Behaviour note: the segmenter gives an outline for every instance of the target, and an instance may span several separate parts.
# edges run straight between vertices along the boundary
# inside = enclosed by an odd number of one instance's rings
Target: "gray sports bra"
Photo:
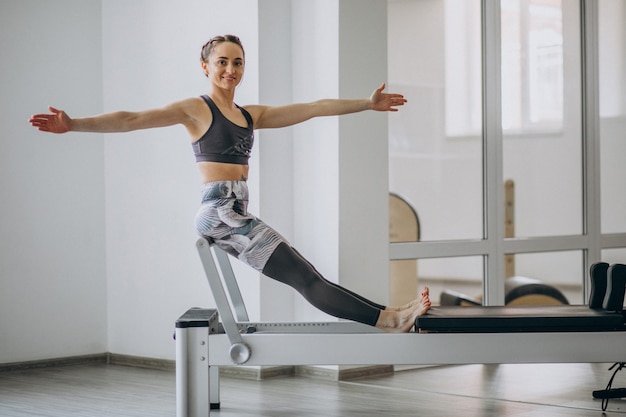
[[[248,123],[248,127],[242,127],[235,124],[225,117],[210,97],[206,95],[202,95],[202,97],[209,107],[212,113],[213,119],[211,125],[205,134],[198,140],[192,143],[193,150],[197,162],[205,161],[247,165],[250,155],[254,140],[253,127],[253,121],[251,116],[245,109],[238,106]]]

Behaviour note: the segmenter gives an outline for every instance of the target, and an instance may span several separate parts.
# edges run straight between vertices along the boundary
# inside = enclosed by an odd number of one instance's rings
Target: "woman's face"
[[[214,47],[207,63],[202,61],[202,66],[205,72],[213,84],[224,89],[234,89],[240,83],[243,76],[245,63],[244,59],[243,50],[237,44],[230,42],[223,42]]]

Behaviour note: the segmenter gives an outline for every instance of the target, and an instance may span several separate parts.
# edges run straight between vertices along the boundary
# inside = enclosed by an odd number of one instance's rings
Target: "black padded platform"
[[[585,305],[557,305],[552,306],[443,306],[431,308],[427,314],[416,319],[416,330],[431,332],[496,333],[514,332],[575,332],[626,331],[623,312],[611,312],[603,310],[594,310]]]

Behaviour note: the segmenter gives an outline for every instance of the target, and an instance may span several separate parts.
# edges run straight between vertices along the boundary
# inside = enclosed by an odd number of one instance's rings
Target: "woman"
[[[315,117],[348,114],[367,110],[394,111],[406,102],[402,95],[383,93],[384,84],[375,90],[369,99],[348,100],[332,99],[274,107],[261,105],[237,106],[234,101],[235,91],[242,79],[245,65],[245,52],[238,37],[231,35],[213,37],[201,50],[201,66],[210,83],[208,94],[172,103],[162,108],[136,112],[121,111],[84,118],[70,118],[64,111],[49,107],[51,114],[34,114],[28,122],[41,131],[60,133],[71,131],[96,132],[120,132],[182,124],[187,130],[191,140],[202,182],[202,203],[195,220],[199,234],[212,240],[221,248],[267,276],[291,286],[299,292],[312,304],[330,315],[371,325],[389,332],[409,332],[413,326],[415,319],[429,309],[431,304],[427,287],[421,297],[403,307],[391,308],[372,302],[325,279],[279,234],[260,220],[247,212],[248,192],[247,187],[248,161],[253,143],[253,129],[276,128],[294,125]]]

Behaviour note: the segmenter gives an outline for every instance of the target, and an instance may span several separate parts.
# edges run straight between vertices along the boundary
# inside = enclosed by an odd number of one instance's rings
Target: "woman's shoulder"
[[[194,97],[191,97],[174,102],[169,105],[172,106],[177,107],[182,110],[189,115],[193,115],[199,113],[205,113],[208,108],[207,103],[203,96],[198,96]]]
[[[259,118],[263,113],[269,106],[255,104],[251,105],[248,105],[238,106],[245,111],[251,116],[252,120],[256,123]]]
[[[183,122],[193,140],[201,136],[208,128],[211,124],[213,119],[212,112],[203,99],[201,95],[195,97],[191,97],[174,102],[169,105],[174,111],[182,116],[185,121]]]

